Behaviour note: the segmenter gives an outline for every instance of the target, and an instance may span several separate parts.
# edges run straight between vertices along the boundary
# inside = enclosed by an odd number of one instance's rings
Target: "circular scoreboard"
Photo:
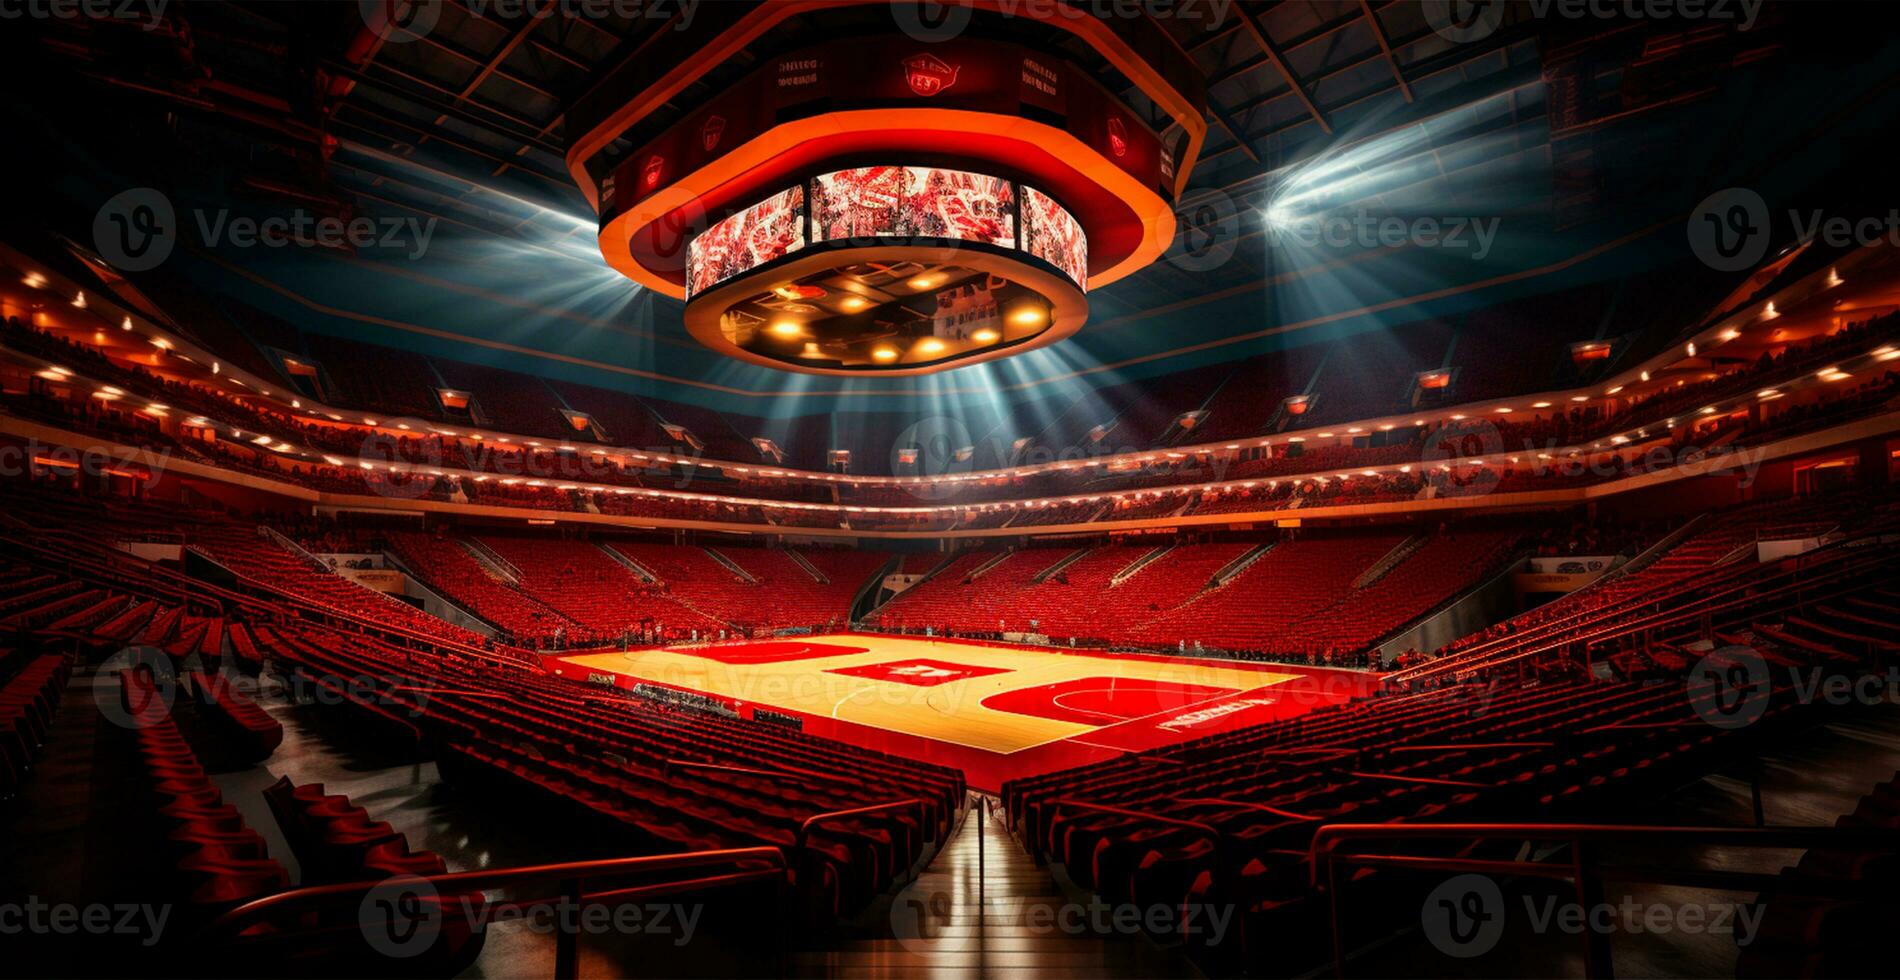
[[[904,5],[877,0],[781,0],[772,4],[705,4],[693,25],[610,74],[570,109],[570,171],[600,212],[599,246],[609,264],[646,288],[685,300],[685,326],[697,340],[734,358],[794,371],[843,375],[925,373],[1033,349],[1074,333],[1088,318],[1087,294],[1158,259],[1175,236],[1173,205],[1204,139],[1202,81],[1186,55],[1148,18],[1098,18],[1063,5],[968,2],[955,37],[905,29]]]

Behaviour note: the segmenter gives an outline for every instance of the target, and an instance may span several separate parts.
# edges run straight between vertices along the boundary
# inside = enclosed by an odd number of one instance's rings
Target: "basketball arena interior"
[[[1890,5],[1763,0],[0,0],[8,195],[0,229],[0,973],[17,976],[1090,978],[1891,976],[1900,869],[1900,399],[1900,25]]]

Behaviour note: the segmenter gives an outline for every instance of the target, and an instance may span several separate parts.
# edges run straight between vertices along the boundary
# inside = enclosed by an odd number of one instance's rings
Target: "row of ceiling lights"
[[[841,480],[834,474],[808,474],[793,470],[758,470],[758,474],[779,477],[815,479],[852,484],[887,482],[878,479]],[[1004,479],[1015,470],[992,475],[970,474],[953,474],[931,479],[927,482]],[[1026,307],[1011,313],[1012,321],[1033,323],[1047,316],[1040,308]],[[781,319],[767,328],[780,337],[803,331],[804,327],[795,321]],[[927,355],[941,353],[944,348],[943,340],[925,337],[918,345],[918,352]],[[25,285],[38,289],[52,288],[44,275],[35,271],[28,271],[22,280]],[[884,345],[873,350],[873,356],[880,361],[895,361],[901,354],[895,347]],[[1822,379],[1835,382],[1852,376],[1831,367],[1817,373]],[[931,275],[914,277],[907,285],[920,290],[930,288],[936,284]],[[1900,352],[1889,346],[1872,352],[1877,360],[1884,361],[1900,358]],[[1773,301],[1767,301],[1759,315],[1760,319],[1773,319],[1781,316]],[[1718,342],[1732,341],[1743,335],[1741,331],[1731,326],[1717,335]],[[1830,269],[1824,288],[1833,289],[1845,282],[1836,269]],[[991,330],[978,330],[972,337],[980,343],[991,343],[998,339]],[[156,347],[169,353],[173,350],[172,342],[156,333],[151,342]],[[70,304],[79,309],[87,309],[85,293],[80,289]],[[1624,385],[1615,385],[1604,391],[1605,397],[1614,397],[1626,389]],[[1686,354],[1692,358],[1698,354],[1697,344],[1690,341],[1685,347]],[[1547,400],[1531,403],[1532,409],[1546,409],[1552,406]],[[1492,411],[1497,414],[1511,414],[1514,410],[1508,406],[1497,406]],[[133,330],[131,318],[127,315],[120,326],[123,331]],[[1570,400],[1574,403],[1588,403],[1589,395],[1574,395]],[[1466,414],[1452,414],[1448,418],[1455,423],[1467,420]],[[214,360],[209,365],[213,374],[221,373],[221,365]],[[1335,438],[1336,432],[1318,432],[1319,438]],[[1397,427],[1390,423],[1378,426],[1380,431],[1390,431]],[[241,379],[229,378],[235,386],[250,387]],[[1360,434],[1364,428],[1355,426],[1347,429],[1348,434]],[[926,482],[926,477],[912,477],[907,480],[912,483]],[[457,434],[449,430],[434,430],[440,434],[453,437]],[[1166,454],[1168,458],[1184,458],[1185,454],[1171,452]],[[1414,419],[1411,424],[1416,427],[1425,425],[1425,419]],[[1138,458],[1143,462],[1153,461],[1156,457],[1152,454]],[[1763,400],[1780,397],[1779,391],[1763,396]],[[365,417],[364,425],[379,426],[375,420]],[[737,473],[753,472],[745,467],[733,466]],[[494,437],[494,441],[506,444],[511,441],[506,437]],[[1641,381],[1650,381],[1649,371],[1641,372]],[[1270,440],[1259,440],[1258,447],[1270,447]],[[1239,444],[1228,444],[1225,448],[1230,451],[1240,449]],[[1304,437],[1292,436],[1288,442],[1304,442]],[[1113,467],[1113,462],[1105,458],[1099,465]],[[269,397],[272,393],[267,389],[258,389],[261,395]],[[344,421],[340,415],[330,414],[329,418],[335,421]],[[1056,469],[1074,469],[1075,465],[1058,465]],[[293,399],[292,408],[301,408],[301,402]],[[663,457],[653,457],[660,463],[671,462]],[[1712,414],[1713,407],[1703,409],[1703,414]],[[471,432],[468,437],[479,439],[484,438]],[[644,455],[634,453],[634,458],[647,459]],[[529,446],[540,447],[539,442],[528,442]],[[900,482],[904,478],[891,478],[889,482]],[[409,426],[398,424],[398,428],[407,430]],[[309,414],[318,415],[314,408]]]

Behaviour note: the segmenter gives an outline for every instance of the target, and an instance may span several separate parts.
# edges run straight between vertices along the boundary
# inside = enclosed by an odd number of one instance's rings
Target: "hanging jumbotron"
[[[698,341],[731,357],[784,370],[843,375],[928,373],[1031,350],[1075,333],[1088,317],[1087,291],[1124,277],[1158,259],[1176,234],[1173,206],[1205,138],[1203,81],[1186,55],[1151,20],[1095,17],[1065,6],[970,1],[931,31],[887,0],[785,0],[763,5],[706,5],[682,39],[621,66],[569,109],[571,173],[600,214],[599,246],[610,265],[650,290],[685,300],[684,324]]]

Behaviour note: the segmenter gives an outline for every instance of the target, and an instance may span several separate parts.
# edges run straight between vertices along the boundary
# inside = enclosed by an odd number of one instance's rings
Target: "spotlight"
[[[1011,313],[1010,322],[1020,325],[1029,326],[1040,324],[1046,317],[1046,312],[1039,308],[1033,307],[1024,307]]]
[[[854,295],[847,295],[841,299],[840,304],[841,308],[849,312],[854,312],[861,311],[869,305],[869,301],[860,296]]]
[[[936,338],[928,338],[921,341],[917,346],[917,350],[922,354],[931,355],[941,353],[946,347],[945,343],[941,340]]]
[[[995,342],[1000,339],[1000,334],[996,330],[989,328],[983,328],[976,331],[972,334],[972,339],[978,343],[983,344],[990,344]]]
[[[802,334],[802,328],[799,323],[789,320],[779,320],[769,324],[768,331],[777,337],[786,338],[794,338]]]
[[[914,290],[922,291],[930,289],[940,284],[942,280],[941,275],[931,274],[917,276],[907,281],[907,285]]]
[[[880,361],[890,361],[894,360],[899,356],[899,352],[894,348],[887,346],[883,346],[875,349],[872,353],[874,358]]]

